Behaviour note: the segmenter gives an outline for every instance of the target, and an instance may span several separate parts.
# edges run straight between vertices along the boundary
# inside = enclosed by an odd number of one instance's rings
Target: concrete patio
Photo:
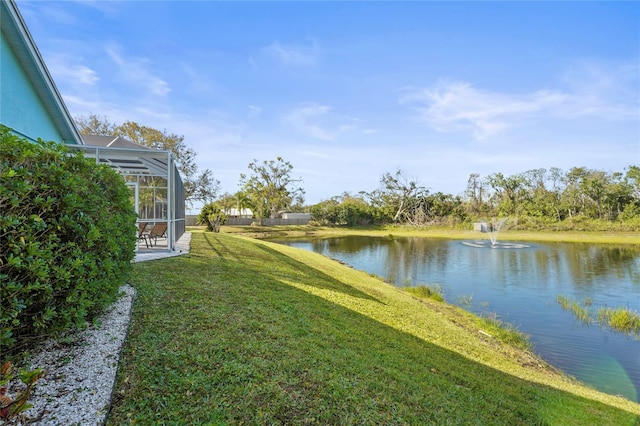
[[[153,247],[154,248],[139,247],[134,259],[133,262],[141,262],[173,257],[189,253],[190,248],[191,232],[185,232],[176,243],[176,247],[174,251],[170,251],[166,248],[166,244],[159,244]]]

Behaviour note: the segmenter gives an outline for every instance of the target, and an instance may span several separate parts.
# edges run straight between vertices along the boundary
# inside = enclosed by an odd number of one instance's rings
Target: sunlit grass
[[[585,300],[582,304],[574,300],[569,299],[568,297],[559,295],[557,298],[558,303],[563,309],[568,310],[573,313],[576,318],[586,324],[589,324],[593,322],[593,317],[591,313],[589,307],[593,304],[590,298]]]
[[[607,326],[612,330],[624,333],[633,334],[640,338],[640,314],[627,308],[620,307],[616,308],[608,307],[599,307],[595,313],[592,298],[587,298],[581,303],[564,296],[558,295],[557,300],[558,304],[564,309],[570,311],[579,320],[586,324],[598,323],[602,326]]]
[[[633,333],[640,336],[640,314],[625,308],[611,308],[605,307],[598,309],[597,316],[599,322],[606,324],[613,329],[627,333]]]
[[[401,288],[406,292],[420,298],[426,299],[430,299],[442,302],[444,301],[443,291],[441,287],[436,285],[432,286],[426,285],[421,285],[417,286],[408,286]]]
[[[461,295],[459,298],[459,303],[464,306],[468,307],[472,305],[473,301],[473,295]]]
[[[499,340],[514,347],[527,350],[531,349],[531,344],[527,336],[511,324],[502,322],[495,315],[493,316],[483,317],[479,319],[479,327],[488,333]]]
[[[362,272],[307,251],[226,234],[193,233],[191,254],[180,257],[136,264],[131,282],[138,291],[129,335],[122,355],[109,425],[140,424],[208,425],[245,424],[295,425],[300,424],[465,424],[520,425],[541,424],[628,425],[638,421],[640,406],[629,401],[601,393],[581,385],[549,368],[532,354],[498,341],[489,325],[477,323],[479,318],[445,303],[418,299]]]

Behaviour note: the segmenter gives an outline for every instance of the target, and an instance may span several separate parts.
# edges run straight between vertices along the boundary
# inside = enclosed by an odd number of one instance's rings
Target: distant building
[[[312,215],[310,213],[288,212],[284,212],[279,214],[279,217],[283,219],[296,220],[306,220],[308,221],[312,219]]]
[[[481,232],[486,233],[491,231],[491,225],[486,222],[477,222],[479,223],[474,223],[474,231],[478,231]]]
[[[236,208],[228,208],[230,209],[225,209],[224,211],[228,218],[251,218],[253,217],[253,213],[251,209],[247,208],[238,209]]]

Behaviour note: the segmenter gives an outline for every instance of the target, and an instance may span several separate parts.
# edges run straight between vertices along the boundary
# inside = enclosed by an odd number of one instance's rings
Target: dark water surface
[[[461,241],[421,238],[390,238],[352,236],[326,239],[282,240],[277,242],[316,252],[344,262],[356,268],[379,276],[398,286],[439,285],[447,301],[479,315],[497,315],[498,319],[511,324],[529,336],[536,353],[554,366],[604,392],[621,395],[640,402],[640,338],[601,327],[597,324],[585,325],[570,312],[562,309],[556,300],[558,295],[580,302],[590,297],[594,312],[599,306],[624,307],[640,313],[640,247],[563,243],[525,243],[527,248],[510,248],[472,247]]]

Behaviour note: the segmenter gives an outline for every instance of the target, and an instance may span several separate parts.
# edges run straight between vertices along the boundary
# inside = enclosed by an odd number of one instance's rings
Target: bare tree
[[[371,199],[374,204],[386,211],[389,217],[393,222],[397,222],[408,219],[407,215],[414,210],[416,202],[419,202],[421,196],[428,194],[428,190],[424,187],[419,185],[417,181],[410,180],[405,176],[403,171],[398,169],[395,174],[387,173],[383,174],[380,181],[381,185],[380,189],[370,194]]]

